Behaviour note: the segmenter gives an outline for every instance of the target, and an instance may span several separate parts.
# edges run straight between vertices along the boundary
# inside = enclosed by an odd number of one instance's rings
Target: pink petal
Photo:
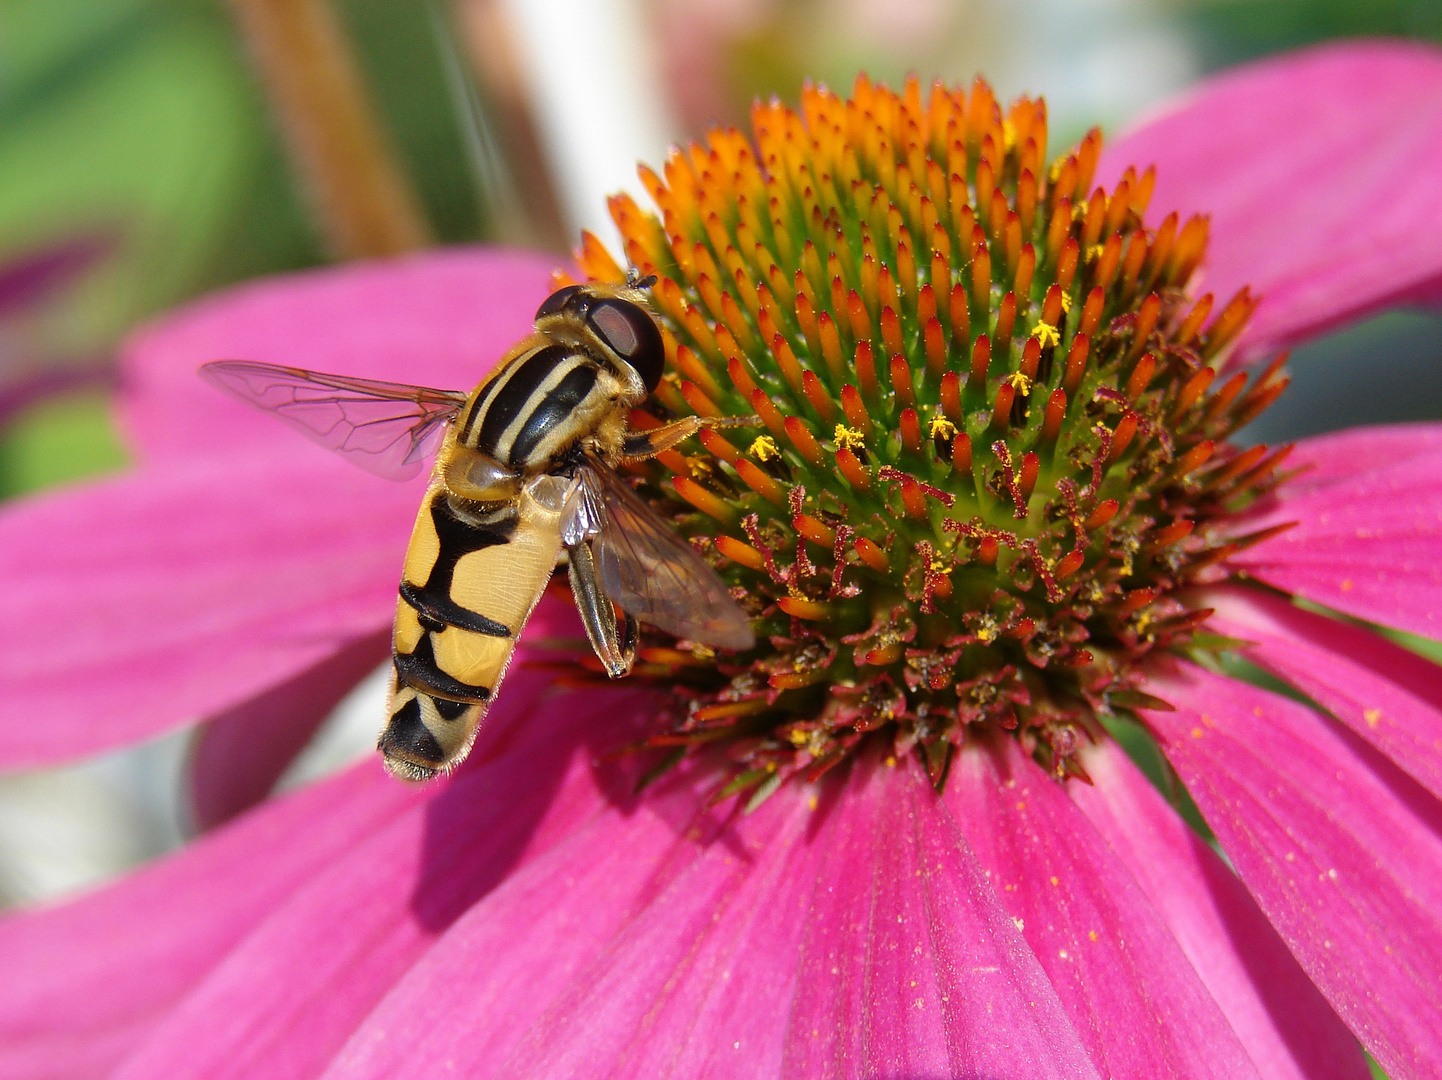
[[[392,617],[398,569],[418,496],[416,489],[384,482],[326,457],[303,469],[254,454],[240,461],[207,460],[148,470],[8,506],[0,521],[0,548],[9,556],[0,571],[0,623],[12,629],[0,654],[0,760],[10,767],[42,764],[128,742],[230,709],[385,628]]]
[[[1442,423],[1408,423],[1359,427],[1300,440],[1287,462],[1287,469],[1298,473],[1283,485],[1279,492],[1284,501],[1327,488],[1416,457],[1442,454]]]
[[[1251,1057],[1260,1075],[1277,1080],[1366,1080],[1371,1075],[1355,1040],[1299,966],[1232,871],[1181,819],[1113,741],[1107,740],[1085,751],[1084,763],[1093,783],[1072,782],[1067,787],[1072,798],[1105,837],[1163,919]]]
[[[1349,473],[1343,469],[1325,472],[1292,494],[1284,484],[1279,498],[1249,516],[1244,525],[1247,531],[1294,521],[1293,528],[1246,551],[1231,561],[1265,582],[1353,616],[1434,638],[1442,636],[1442,483],[1442,450],[1415,452],[1417,444],[1397,439],[1394,431],[1392,441],[1398,451],[1395,462]],[[1435,432],[1432,425],[1417,429],[1427,438]],[[1303,443],[1298,452],[1305,460],[1308,444]]]
[[[608,806],[591,761],[595,756],[634,734],[606,721],[619,715],[637,717],[653,704],[650,696],[633,688],[546,697],[550,674],[532,670],[513,673],[508,708],[499,704],[476,750],[478,761],[450,784],[423,787],[424,796],[382,828],[354,844],[277,905],[150,1034],[113,1075],[117,1078],[300,1080],[318,1075],[372,1008],[458,916],[520,868],[557,843],[567,842]],[[424,1037],[430,1025],[414,1016],[410,1026]]]
[[[1437,1075],[1442,1055],[1442,881],[1442,806],[1349,732],[1292,701],[1189,665],[1176,673],[1154,679],[1149,689],[1178,707],[1176,712],[1148,712],[1147,718],[1162,740],[1163,748],[1254,897],[1317,986],[1394,1080],[1416,1080]]]
[[[1021,752],[1009,736],[990,749],[971,747],[959,752],[943,795],[995,888],[1043,966],[1101,1073],[1107,1077],[1146,1080],[1159,1076],[1238,1078],[1258,1076],[1245,1049],[1158,915],[1132,877],[1058,783]]]
[[[1210,213],[1211,238],[1202,286],[1224,303],[1245,284],[1264,297],[1241,342],[1241,355],[1248,357],[1283,347],[1437,287],[1442,270],[1442,50],[1417,42],[1370,41],[1326,45],[1249,65],[1211,80],[1119,140],[1105,154],[1097,173],[1109,186],[1127,165],[1157,165],[1159,175],[1147,218],[1157,223],[1170,211]]]
[[[984,1075],[990,1077],[1095,1076],[1043,976],[935,799],[912,771],[863,768],[823,786],[813,804],[802,787],[783,788],[751,816],[722,818],[705,807],[695,784],[676,774],[632,809],[610,811],[516,872],[466,914],[384,1000],[325,1075],[336,1078],[435,1076],[445,1068],[466,1076],[765,1076]]]
[[[236,824],[111,887],[63,906],[28,914],[14,914],[0,924],[0,1060],[0,1075],[16,1080],[63,1077],[69,1080],[102,1076],[250,931],[305,882],[421,798],[418,792],[388,779],[374,763],[265,806]]]
[[[325,453],[269,418],[225,396],[195,376],[199,364],[218,359],[242,359],[442,388],[469,390],[509,347],[531,330],[532,315],[546,294],[554,257],[506,249],[453,249],[396,259],[293,274],[227,290],[174,313],[135,336],[124,349],[121,419],[135,446],[153,460],[227,453],[250,447],[283,447],[301,463]]]
[[[305,671],[206,722],[197,732],[190,748],[188,765],[193,820],[201,830],[214,828],[264,799],[295,756],[307,745],[320,723],[366,674],[378,666],[389,653],[389,633],[383,632],[361,639]]]
[[[1259,591],[1230,588],[1208,590],[1203,602],[1218,612],[1207,625],[1223,634],[1256,643],[1246,653],[1247,658],[1297,688],[1394,761],[1435,795],[1442,798],[1442,668],[1367,630],[1294,607],[1286,601]]]
[[[1047,978],[985,875],[985,866],[969,848],[951,808],[941,802],[917,768],[882,770],[877,779],[855,778],[815,829],[825,866],[815,879],[789,1033],[788,1076],[938,1076],[1035,1077],[1094,1075],[1094,1066]],[[945,1058],[923,1041],[945,1033]],[[864,967],[856,968],[860,942],[865,941]],[[827,1043],[828,1023],[841,1037]]]

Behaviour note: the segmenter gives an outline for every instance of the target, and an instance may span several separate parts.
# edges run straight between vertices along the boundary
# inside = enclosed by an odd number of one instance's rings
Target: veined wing
[[[368,471],[389,479],[404,480],[415,476],[436,448],[447,424],[469,397],[466,393],[322,373],[296,368],[243,361],[218,361],[202,365],[199,372],[205,379],[238,399],[272,413],[320,445],[337,452]]]
[[[594,459],[583,472],[584,483],[591,488],[604,511],[600,530],[592,542],[603,590],[623,609],[643,621],[680,637],[726,648],[747,649],[756,643],[747,616],[731,597],[722,580],[694,549],[613,471]]]

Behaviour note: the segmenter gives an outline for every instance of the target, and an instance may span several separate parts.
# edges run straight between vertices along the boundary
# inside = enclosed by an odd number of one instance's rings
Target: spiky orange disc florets
[[[1283,453],[1233,449],[1223,441],[1283,389],[1274,366],[1247,387],[1243,375],[1214,386],[1214,361],[1238,334],[1255,304],[1245,290],[1214,314],[1212,296],[1190,297],[1186,287],[1206,248],[1206,219],[1169,216],[1153,231],[1142,224],[1154,174],[1127,170],[1111,193],[1090,187],[1102,140],[1097,130],[1048,166],[1044,103],[1022,98],[1003,113],[987,84],[896,93],[860,79],[850,100],[807,87],[798,112],[775,102],[754,108],[755,144],[738,131],[716,131],[643,176],[660,216],[621,196],[610,205],[632,267],[660,278],[653,292],[671,367],[655,397],[656,411],[759,417],[755,430],[704,431],[691,453],[667,452],[643,486],[715,560],[754,619],[761,644],[751,653],[696,662],[705,650],[643,649],[643,669],[678,686],[678,711],[652,744],[681,747],[726,740],[738,769],[731,788],[767,790],[791,774],[820,774],[867,737],[891,737],[897,752],[917,750],[939,783],[955,748],[971,733],[1007,729],[1058,774],[1076,768],[1072,750],[1098,733],[1097,714],[1140,703],[1139,665],[1150,651],[1183,645],[1204,618],[1181,593],[1247,542],[1223,524],[1239,504],[1270,483]],[[589,235],[578,260],[592,278],[619,280],[622,267]]]

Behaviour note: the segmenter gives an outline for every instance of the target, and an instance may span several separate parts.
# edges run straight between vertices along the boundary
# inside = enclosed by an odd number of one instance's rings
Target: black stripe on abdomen
[[[517,528],[518,518],[514,513],[494,523],[480,525],[459,518],[445,494],[438,494],[431,502],[430,510],[439,548],[438,555],[424,583],[401,580],[400,595],[416,611],[426,629],[435,629],[438,623],[495,637],[512,637],[513,629],[470,609],[460,607],[451,597],[455,567],[462,557],[476,551],[509,543]]]
[[[442,596],[404,580],[400,583],[399,594],[417,613],[423,627],[433,630],[445,625],[489,636],[500,637],[511,637],[513,632],[510,628],[481,614],[459,606],[448,596]]]
[[[446,755],[439,742],[423,721],[419,699],[413,697],[400,708],[391,718],[379,741],[378,747],[389,755],[397,754],[404,758],[416,759],[438,765],[445,761]]]
[[[437,698],[447,698],[468,702],[485,702],[490,698],[490,687],[462,682],[440,669],[435,659],[431,634],[423,634],[413,653],[396,653],[393,658],[398,682]]]

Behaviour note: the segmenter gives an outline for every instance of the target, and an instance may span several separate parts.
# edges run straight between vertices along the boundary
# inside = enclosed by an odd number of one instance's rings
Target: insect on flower
[[[243,361],[217,361],[201,367],[202,376],[239,399],[273,413],[306,435],[378,475],[399,480],[414,477],[439,440],[439,454],[405,557],[394,629],[389,721],[378,742],[392,775],[422,781],[454,767],[466,756],[523,628],[565,549],[572,590],[591,644],[612,678],[631,671],[640,621],[708,645],[742,650],[755,644],[748,620],[713,569],[613,471],[619,463],[653,458],[704,427],[739,423],[692,416],[645,432],[628,431],[626,419],[659,384],[665,359],[662,336],[645,305],[645,291],[656,279],[633,279],[622,285],[570,285],[552,294],[536,311],[535,332],[517,343],[470,394]]]

